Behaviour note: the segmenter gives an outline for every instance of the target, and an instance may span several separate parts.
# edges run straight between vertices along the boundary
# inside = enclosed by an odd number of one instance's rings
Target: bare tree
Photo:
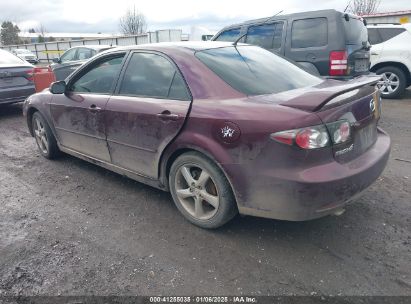
[[[359,16],[371,14],[376,12],[380,4],[381,0],[350,0],[348,6],[349,11]]]
[[[121,32],[126,35],[132,35],[141,34],[145,32],[147,28],[147,24],[146,20],[145,15],[137,10],[136,9],[134,5],[132,8],[127,9],[126,13],[121,17],[119,23]]]
[[[43,24],[41,23],[40,23],[38,28],[34,31],[39,34],[38,37],[38,42],[46,42],[45,33],[46,35],[47,31]]]

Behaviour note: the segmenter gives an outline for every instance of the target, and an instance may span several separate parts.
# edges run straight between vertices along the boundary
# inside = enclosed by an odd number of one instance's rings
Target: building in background
[[[45,41],[67,41],[87,39],[100,39],[104,38],[113,37],[113,34],[90,33],[44,33],[44,37]],[[39,36],[42,33],[19,32],[19,36],[22,41],[29,43],[39,43]]]
[[[367,15],[363,15],[362,17],[367,20],[368,24],[379,23],[400,23],[402,24],[411,22],[411,10],[407,10],[403,11],[390,12],[382,13],[376,13]]]

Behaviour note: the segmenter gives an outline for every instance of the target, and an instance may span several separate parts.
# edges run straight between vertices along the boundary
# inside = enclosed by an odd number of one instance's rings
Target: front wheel
[[[233,194],[229,183],[224,175],[221,171],[212,161],[200,154],[195,152],[191,152],[182,155],[175,160],[170,169],[169,182],[170,190],[175,204],[184,217],[197,226],[204,228],[217,228],[223,225],[233,218],[238,212]]]
[[[35,139],[39,150],[42,155],[43,156],[48,159],[52,159],[59,155],[59,151],[56,140],[49,126],[46,121],[43,117],[39,112],[34,112],[32,119],[32,127]]]
[[[406,87],[406,77],[403,71],[397,67],[391,66],[387,66],[377,70],[375,73],[382,76],[382,78],[377,85],[380,91],[383,98],[392,99],[400,98],[404,92]]]

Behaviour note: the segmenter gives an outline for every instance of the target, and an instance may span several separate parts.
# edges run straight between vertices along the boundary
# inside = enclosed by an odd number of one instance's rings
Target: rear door
[[[311,68],[315,67],[320,75],[328,75],[329,63],[329,28],[328,26],[329,22],[327,17],[316,17],[315,18],[295,19],[291,21],[291,25],[288,26],[287,35],[287,45],[285,53],[285,56],[301,64],[308,70]]]
[[[133,52],[129,58],[120,81],[116,89],[116,94],[110,98],[106,108],[106,135],[112,161],[116,165],[150,178],[158,178],[158,164],[163,150],[179,132],[183,125],[191,104],[191,97],[186,84],[175,64],[165,55],[151,52]]]
[[[354,17],[346,15],[348,17],[342,17],[341,20],[345,31],[346,47],[348,56],[347,61],[350,68],[350,76],[357,76],[362,74],[366,74],[369,72],[370,64],[370,44],[368,41],[368,33],[367,29],[362,20],[358,17]]]

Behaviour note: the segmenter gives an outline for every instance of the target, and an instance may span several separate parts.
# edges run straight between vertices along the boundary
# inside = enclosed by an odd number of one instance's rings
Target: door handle
[[[92,104],[91,106],[90,104],[89,111],[94,113],[96,112],[98,112],[102,109],[99,107],[98,107],[94,104]]]
[[[163,120],[170,120],[174,121],[178,120],[180,116],[177,114],[172,114],[170,111],[166,110],[162,112],[155,115],[160,119]]]

